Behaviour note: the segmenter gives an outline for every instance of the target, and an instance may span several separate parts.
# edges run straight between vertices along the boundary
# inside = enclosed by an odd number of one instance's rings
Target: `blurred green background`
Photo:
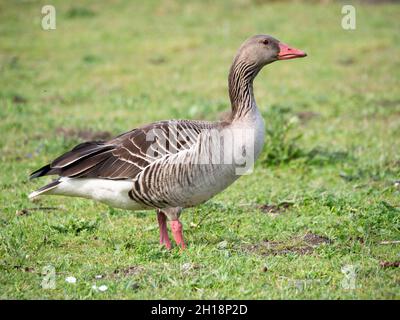
[[[368,1],[350,2],[356,9],[356,30],[344,30],[341,25],[343,3],[334,1],[269,1],[257,0],[211,1],[0,1],[0,8],[0,277],[0,298],[60,298],[64,299],[95,298],[172,298],[321,299],[400,298],[399,254],[400,226],[400,91],[400,5],[388,1]],[[169,252],[158,246],[158,227],[154,212],[132,212],[113,209],[87,200],[50,197],[31,203],[26,195],[46,182],[26,179],[30,173],[81,141],[107,138],[152,121],[176,118],[215,120],[230,108],[227,90],[227,74],[237,48],[248,37],[261,33],[270,34],[282,41],[308,53],[308,58],[275,63],[266,67],[255,80],[255,96],[266,122],[266,145],[252,175],[243,177],[225,191],[202,206],[185,210],[182,218],[189,248],[181,254],[176,248]],[[56,30],[45,31],[41,27],[41,7],[51,3],[56,9]],[[52,290],[42,288],[44,266],[54,266],[57,287]],[[95,291],[92,286],[105,284],[108,289],[104,292]],[[77,278],[75,285],[64,281],[69,275]]]

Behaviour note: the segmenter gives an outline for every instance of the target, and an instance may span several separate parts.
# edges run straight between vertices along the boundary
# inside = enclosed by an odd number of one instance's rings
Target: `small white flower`
[[[96,275],[95,277],[96,279],[100,279],[104,277],[101,275]]]
[[[299,123],[299,118],[296,116],[292,117],[291,117],[288,122],[289,125],[294,125],[298,123]]]
[[[219,249],[223,249],[227,248],[228,244],[228,242],[224,240],[217,244],[217,248]]]
[[[184,263],[181,268],[182,272],[188,272],[193,267],[191,263]]]
[[[98,287],[98,290],[103,292],[107,290],[109,288],[105,285],[100,285],[102,286]]]
[[[76,283],[76,278],[72,276],[67,277],[65,280],[68,284],[69,283],[73,284]]]

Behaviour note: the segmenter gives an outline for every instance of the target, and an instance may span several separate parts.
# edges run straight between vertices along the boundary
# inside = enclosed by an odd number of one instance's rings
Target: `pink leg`
[[[178,220],[172,220],[170,223],[173,235],[176,242],[178,246],[179,246],[183,249],[186,247],[183,238],[183,230],[181,222]]]
[[[167,218],[165,214],[162,211],[158,210],[157,211],[157,216],[159,225],[160,233],[160,243],[161,245],[165,245],[167,249],[171,249],[171,243],[168,234],[167,226],[166,222]]]

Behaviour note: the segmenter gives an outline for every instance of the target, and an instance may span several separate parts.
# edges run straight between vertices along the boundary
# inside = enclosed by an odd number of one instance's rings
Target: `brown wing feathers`
[[[74,177],[120,179],[134,178],[140,172],[154,159],[149,158],[146,153],[147,148],[155,141],[146,141],[146,131],[152,129],[148,125],[145,129],[136,129],[121,135],[107,142],[101,141],[86,142],[78,145],[70,151],[59,157],[49,164],[32,173],[30,179],[48,175],[58,175],[64,177]]]
[[[117,179],[123,179],[134,178],[147,166],[155,160],[165,154],[189,148],[196,140],[198,135],[202,129],[209,127],[209,123],[204,122],[190,121],[181,120],[183,121],[163,121],[145,126],[141,128],[130,131],[106,142],[102,141],[98,141],[86,142],[78,145],[70,151],[59,157],[49,164],[32,173],[30,179],[48,175],[58,175],[62,177],[75,177]],[[178,143],[173,148],[169,148],[169,133],[170,127],[177,127],[179,131],[185,131],[188,135],[188,141],[182,144]],[[153,140],[147,141],[148,135],[147,134],[150,130],[154,130],[155,134]],[[147,154],[148,150],[154,151],[154,147],[158,150],[152,154]]]
[[[57,158],[49,164],[39,169],[31,174],[30,179],[33,179],[41,176],[57,174],[61,176],[75,176],[96,164],[100,161],[105,159],[105,155],[112,150],[116,146],[104,144],[106,142],[96,141],[91,142],[86,142],[78,145],[70,151]]]

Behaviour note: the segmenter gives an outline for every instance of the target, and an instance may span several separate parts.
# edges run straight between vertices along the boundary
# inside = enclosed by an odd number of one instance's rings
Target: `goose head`
[[[289,46],[283,43],[271,36],[267,35],[256,35],[246,40],[241,46],[236,57],[237,60],[244,60],[246,64],[256,66],[260,69],[266,65],[278,60],[285,60],[299,58],[307,56],[306,53],[298,49]]]

